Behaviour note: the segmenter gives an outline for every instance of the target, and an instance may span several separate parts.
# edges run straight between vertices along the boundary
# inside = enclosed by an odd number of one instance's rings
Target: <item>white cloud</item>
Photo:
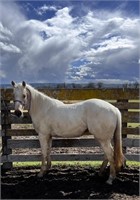
[[[115,81],[114,77],[118,77],[118,79],[126,79],[130,80],[134,79],[134,77],[138,76],[138,64],[137,59],[138,61],[139,43],[138,30],[140,19],[129,19],[125,17],[121,16],[117,17],[113,17],[113,13],[111,19],[107,17],[107,12],[105,18],[105,19],[100,18],[96,19],[92,13],[89,13],[83,20],[85,21],[81,23],[82,30],[85,30],[85,34],[83,35],[84,41],[84,45],[83,50],[81,53],[81,57],[91,62],[85,67],[90,67],[92,72],[93,70],[96,75],[96,78],[111,78]],[[128,27],[126,24],[133,27],[128,32]],[[89,79],[93,80],[93,78],[89,75]],[[111,17],[111,14],[108,15]]]
[[[8,27],[4,27],[2,23],[0,21],[0,40],[3,41],[4,40],[5,41],[9,41],[12,36],[12,32],[11,31],[6,28]]]
[[[45,4],[44,5],[36,9],[35,10],[38,15],[42,15],[48,11],[57,11],[57,7],[55,6],[49,6]]]
[[[138,50],[139,44],[138,29],[140,20],[136,18],[131,18],[123,16],[120,12],[112,13],[105,12],[89,11],[88,10],[86,15],[82,17],[73,17],[72,13],[72,7],[66,7],[60,8],[53,6],[44,5],[36,10],[42,15],[49,10],[55,11],[55,15],[44,21],[27,19],[16,3],[2,4],[2,11],[3,17],[0,24],[1,40],[0,45],[3,50],[2,63],[3,80],[14,79],[26,79],[33,82],[44,80],[48,82],[78,81],[82,82],[94,80],[105,79],[116,81],[116,79],[121,80],[129,80],[137,78],[138,64]],[[74,61],[80,64],[78,67],[74,65]],[[81,62],[83,59],[85,62]]]
[[[3,27],[7,28],[10,32],[14,33],[18,27],[22,22],[26,20],[26,18],[24,14],[22,14],[22,12],[19,6],[12,0],[13,1],[7,1],[3,2],[5,1],[0,2],[1,11],[0,9],[1,15],[1,22],[3,25]]]
[[[65,77],[65,73],[70,62],[77,57],[79,50],[79,42],[78,37],[74,39],[72,34],[73,33],[69,34],[70,28],[68,27],[65,29],[66,37],[63,36],[64,32],[62,28],[59,28],[59,23],[55,24],[53,20],[48,22],[48,21],[43,22],[36,20],[24,20],[15,28],[14,37],[15,42],[15,46],[10,44],[5,45],[5,47],[3,43],[3,49],[9,51],[13,49],[14,51],[21,49],[22,53],[18,58],[16,56],[16,62],[13,66],[17,72],[20,76],[21,79],[23,75],[32,81],[34,80],[38,80],[39,78],[44,79],[46,78],[46,81],[64,81]],[[68,23],[71,24],[70,19],[72,19],[68,13],[68,9],[64,8],[56,14],[55,21],[60,21],[62,14],[63,18],[63,26]],[[45,40],[41,35],[41,31],[44,31],[47,37]],[[51,26],[47,24],[51,22]],[[18,46],[16,49],[16,45]]]
[[[0,42],[0,45],[1,51],[9,52],[10,54],[10,52],[13,53],[20,53],[21,52],[20,49],[15,46],[11,44],[8,44]]]
[[[52,26],[57,27],[60,29],[64,28],[64,30],[65,32],[65,29],[70,28],[71,28],[72,23],[74,20],[73,18],[69,13],[71,9],[67,7],[65,7],[61,9],[56,12],[56,16],[50,19],[46,20],[46,23]]]

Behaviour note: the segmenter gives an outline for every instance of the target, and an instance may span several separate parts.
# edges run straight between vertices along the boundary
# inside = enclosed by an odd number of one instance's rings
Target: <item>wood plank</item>
[[[102,154],[54,154],[56,155],[51,155],[52,162],[53,161],[102,161],[104,155]],[[9,155],[7,156],[2,156],[1,159],[1,163],[10,162],[22,162],[37,161],[41,161],[41,155]],[[140,161],[140,155],[138,154],[125,154],[126,159],[129,161]]]
[[[122,102],[113,102],[115,103],[110,103],[119,109],[121,110],[124,109],[122,110],[127,109],[136,109],[136,110],[140,108],[139,105],[139,103],[137,102],[124,102],[126,103]]]
[[[1,155],[0,158],[1,163],[4,163],[8,162],[8,158],[7,155]]]
[[[135,139],[127,138],[123,138],[123,147],[131,147],[129,148],[136,147],[140,147],[140,139]]]
[[[139,135],[140,131],[140,127],[132,128],[134,127],[130,128],[124,127],[122,129],[122,134],[125,135]]]
[[[122,113],[122,120],[123,124],[124,122],[131,123],[139,123],[139,112],[129,112],[125,111],[123,112]]]
[[[136,161],[140,162],[140,155],[138,154],[125,154],[125,156],[128,162],[129,161]]]
[[[94,139],[53,139],[52,143],[52,147],[90,147],[99,146],[99,143]],[[11,149],[18,148],[40,148],[39,140],[36,139],[32,140],[27,139],[21,140],[17,140],[19,139],[14,140],[10,139],[12,140],[8,140],[7,144],[9,148],[13,148]]]
[[[119,88],[121,89],[42,89],[38,90],[49,96],[62,100],[83,100],[91,98],[109,99],[112,100],[117,99],[115,100],[124,99],[139,99],[139,90],[137,89],[123,89]],[[3,89],[2,88],[1,93],[4,99],[8,100],[12,100],[13,98],[13,94],[12,89]]]
[[[13,115],[12,116],[10,115],[7,117],[5,121],[4,121],[3,117],[1,123],[4,124],[31,124],[32,123],[31,118],[28,113],[24,113],[24,117],[22,118],[18,118],[17,116]]]
[[[66,139],[62,138],[64,139],[53,139],[52,143],[52,147],[93,147],[100,146],[98,142],[94,139]],[[20,148],[40,148],[40,144],[38,139],[31,139],[33,140],[25,139],[9,139],[7,142],[8,149],[9,148],[13,149]],[[138,139],[123,138],[123,147],[139,147],[140,140]]]
[[[103,160],[103,154],[58,154],[54,155],[51,155],[52,162],[53,161],[81,161],[96,160],[96,161],[99,160]],[[13,162],[20,162],[37,161],[41,161],[41,155],[11,155],[7,156],[8,161]]]
[[[38,133],[33,129],[9,129],[8,131],[7,129],[6,135],[9,136],[38,136]]]

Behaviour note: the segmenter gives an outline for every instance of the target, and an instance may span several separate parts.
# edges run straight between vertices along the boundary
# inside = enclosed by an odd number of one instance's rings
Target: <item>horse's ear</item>
[[[23,87],[26,87],[26,82],[24,80],[22,83]]]
[[[12,86],[15,87],[16,83],[13,81],[11,81]]]

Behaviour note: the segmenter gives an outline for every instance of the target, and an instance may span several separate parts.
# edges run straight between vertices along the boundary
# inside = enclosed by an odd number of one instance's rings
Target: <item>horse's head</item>
[[[15,115],[19,117],[22,117],[23,115],[23,111],[25,107],[27,104],[27,94],[26,83],[24,81],[21,83],[16,84],[13,80],[11,83],[13,87],[14,98],[15,108]]]

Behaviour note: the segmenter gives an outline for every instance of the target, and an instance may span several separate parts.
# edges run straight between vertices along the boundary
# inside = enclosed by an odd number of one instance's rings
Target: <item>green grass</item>
[[[136,161],[127,161],[127,165],[131,167],[140,167],[140,162]]]
[[[53,161],[52,164],[52,166],[59,166],[57,165],[62,166],[89,166],[93,167],[97,168],[95,167],[100,167],[100,166],[102,162],[103,161],[61,161],[63,162],[57,161]],[[31,166],[36,167],[40,167],[41,163],[39,162],[15,162],[13,166],[16,167],[27,167]],[[132,161],[127,161],[127,165],[131,167],[133,166],[134,167],[140,167],[140,162]]]
[[[66,166],[92,166],[96,167],[100,166],[102,162],[100,161],[52,161],[52,166],[60,165],[61,166],[65,165]],[[41,163],[42,162],[14,162],[13,166],[16,167],[27,167],[29,166],[40,167]]]
[[[127,127],[135,128],[140,126],[140,123],[127,123]]]
[[[14,162],[13,165],[13,167],[27,167],[31,166],[36,167],[40,167],[41,163],[42,162]]]

